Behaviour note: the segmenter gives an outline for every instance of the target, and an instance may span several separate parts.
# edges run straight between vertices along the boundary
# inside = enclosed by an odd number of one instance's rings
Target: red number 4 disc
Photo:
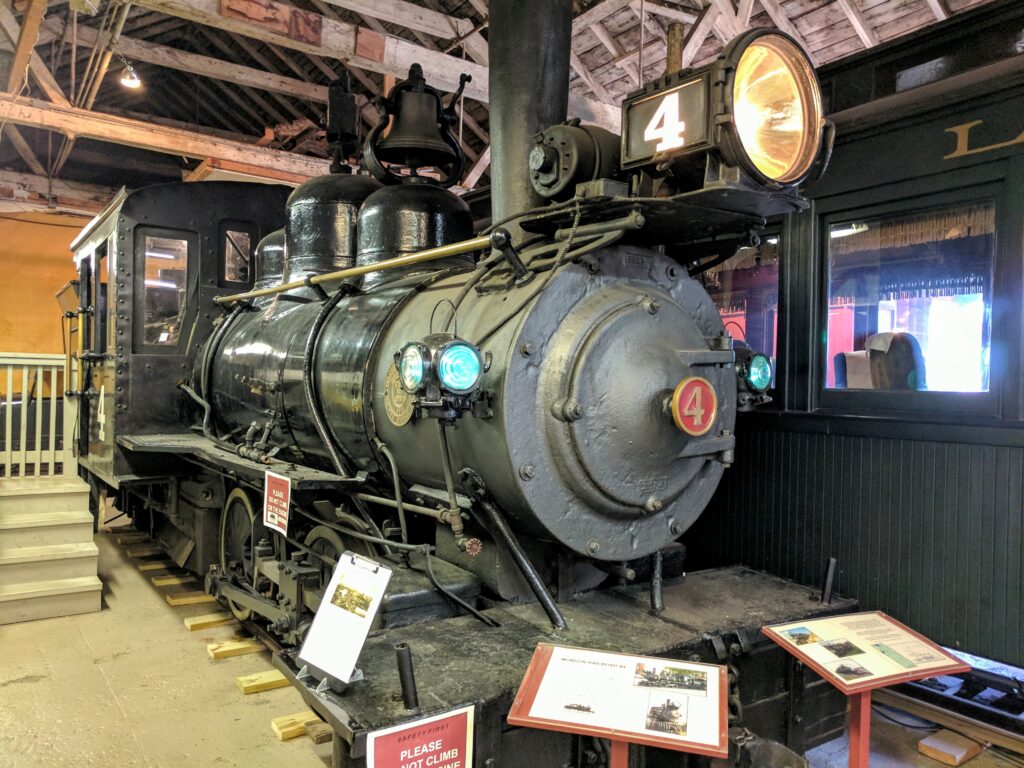
[[[675,389],[672,401],[672,414],[676,425],[679,429],[692,436],[702,436],[710,430],[716,420],[718,406],[716,393],[709,381],[701,377],[689,377],[682,380]]]

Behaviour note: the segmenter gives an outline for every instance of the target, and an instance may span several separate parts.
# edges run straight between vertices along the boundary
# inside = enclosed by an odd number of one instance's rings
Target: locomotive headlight
[[[746,368],[745,381],[754,392],[761,393],[765,392],[771,387],[773,368],[770,360],[766,355],[759,353],[755,353],[749,359],[746,364]]]
[[[473,344],[460,340],[453,340],[438,350],[438,378],[442,388],[453,394],[462,395],[471,393],[479,387],[484,370],[484,361],[480,352]]]
[[[759,29],[747,31],[730,42],[716,61],[698,70],[686,70],[664,76],[632,94],[623,102],[621,168],[653,168],[656,174],[672,166],[679,192],[687,192],[713,178],[720,184],[732,177],[727,171],[706,166],[711,160],[742,171],[746,180],[763,189],[777,191],[794,187],[808,177],[821,158],[827,159],[833,128],[824,118],[820,88],[810,59],[793,39],[774,29]]]
[[[409,393],[417,393],[423,386],[426,373],[429,367],[430,355],[429,350],[421,343],[414,342],[405,345],[396,356],[396,365],[398,370],[401,386]]]
[[[740,145],[747,158],[760,173],[773,181],[785,184],[802,179],[809,172],[821,147],[822,137],[821,126],[823,118],[820,93],[811,64],[801,49],[788,38],[778,34],[764,34],[754,38],[739,54],[732,87],[733,121]]]

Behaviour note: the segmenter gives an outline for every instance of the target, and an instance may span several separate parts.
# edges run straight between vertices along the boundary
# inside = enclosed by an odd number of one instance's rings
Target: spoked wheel
[[[305,545],[318,554],[337,562],[343,553],[347,550],[373,558],[375,554],[372,544],[360,540],[344,538],[342,534],[325,525],[318,525],[311,529],[305,539]],[[326,562],[318,560],[321,570],[321,588],[325,590],[332,576],[334,566]]]
[[[220,525],[219,548],[220,566],[223,572],[233,575],[240,582],[255,586],[254,548],[260,539],[269,537],[261,521],[257,519],[253,505],[249,496],[242,488],[236,488],[229,494],[222,511]],[[252,610],[238,605],[228,598],[228,606],[233,615],[242,622],[251,618]]]

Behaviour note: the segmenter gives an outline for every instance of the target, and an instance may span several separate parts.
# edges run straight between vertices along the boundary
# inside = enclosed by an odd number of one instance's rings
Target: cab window
[[[144,238],[143,325],[142,342],[147,345],[175,346],[180,336],[185,315],[188,278],[188,242],[184,239],[148,235]]]

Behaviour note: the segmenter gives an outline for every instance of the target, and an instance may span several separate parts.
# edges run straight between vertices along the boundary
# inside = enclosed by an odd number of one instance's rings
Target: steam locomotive
[[[449,99],[427,84],[418,65],[380,103],[381,122],[367,137],[358,171],[345,162],[358,151],[356,101],[342,82],[331,85],[327,125],[337,171],[288,190],[227,182],[163,185],[121,195],[74,242],[81,296],[71,313],[80,328],[80,466],[98,506],[106,495],[180,565],[197,573],[234,614],[291,648],[302,643],[335,565],[346,551],[387,562],[395,571],[376,621],[380,631],[465,632],[469,626],[512,626],[502,614],[517,606],[542,610],[552,632],[573,631],[573,599],[630,584],[642,584],[656,613],[664,610],[663,586],[683,571],[678,538],[699,516],[733,458],[736,412],[768,401],[772,361],[731,339],[696,276],[756,240],[766,217],[803,208],[796,186],[825,165],[829,135],[812,66],[794,41],[771,29],[738,37],[715,63],[699,71],[670,72],[631,95],[623,105],[622,136],[564,117],[568,73],[546,72],[554,92],[533,97],[542,108],[561,102],[562,118],[544,124],[504,103],[492,79],[493,215],[475,219],[467,202],[447,189],[462,176],[464,157],[452,131],[459,93]],[[337,687],[304,677],[291,651],[280,661],[305,694],[337,707],[362,694],[376,701],[377,715],[333,712],[338,751],[359,760],[360,732],[403,716],[375,685],[369,659],[365,683]],[[285,532],[267,526],[261,497],[269,474],[286,479],[291,491]],[[525,45],[540,45],[566,24],[548,21]],[[499,68],[504,43],[494,34],[492,69]],[[502,697],[476,693],[469,699],[494,704]]]

